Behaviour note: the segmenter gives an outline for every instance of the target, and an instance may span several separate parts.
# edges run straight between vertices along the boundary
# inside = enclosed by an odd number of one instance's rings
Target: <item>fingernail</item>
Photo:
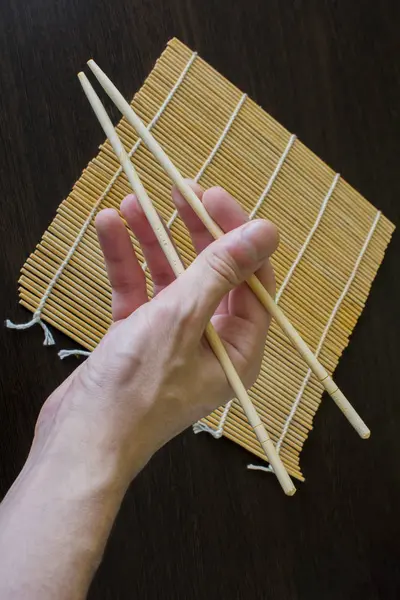
[[[268,232],[268,225],[260,219],[256,221],[250,222],[241,228],[241,241],[252,260],[259,261],[267,257],[269,253]]]

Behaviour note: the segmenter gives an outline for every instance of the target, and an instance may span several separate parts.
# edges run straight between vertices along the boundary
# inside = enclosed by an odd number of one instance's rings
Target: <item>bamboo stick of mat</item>
[[[184,179],[163,149],[112,82],[92,59],[88,61],[88,65],[95,76],[108,95],[164,169],[211,234],[216,240],[224,233],[209,215],[200,200]],[[370,430],[338,387],[329,373],[319,361],[283,312],[270,295],[256,276],[252,275],[247,282],[265,308],[274,318],[303,358],[308,366],[362,439],[370,438]]]
[[[99,98],[84,73],[78,73],[79,80],[88,99],[127,176],[129,182],[138,199],[172,269],[177,277],[183,273],[185,268],[152,202],[149,197],[112,124]],[[240,402],[245,413],[285,493],[290,496],[294,494],[296,489],[282,462],[280,457],[253,404],[239,376],[236,371],[222,342],[212,324],[208,323],[205,331],[206,337],[212,349],[219,361],[231,386]]]

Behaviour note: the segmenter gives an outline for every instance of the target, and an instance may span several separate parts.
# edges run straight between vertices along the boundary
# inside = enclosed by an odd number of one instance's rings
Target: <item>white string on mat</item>
[[[217,141],[213,149],[194,178],[194,181],[197,183],[200,179],[220,148],[228,133],[241,108],[243,104],[247,97],[247,94],[244,93],[241,97],[229,119],[221,135]],[[167,228],[170,229],[175,221],[178,215],[178,211],[179,210],[175,209],[172,214],[167,224]],[[142,269],[145,271],[147,268],[147,263],[145,260],[142,264]]]
[[[308,247],[308,246],[316,231],[324,214],[329,201],[335,189],[340,177],[340,173],[337,173],[334,178],[328,192],[325,197],[313,226],[310,231],[304,243],[291,267],[288,272],[276,296],[276,302],[278,303],[282,295],[294,272]]]
[[[376,215],[373,222],[366,239],[362,247],[349,278],[343,290],[334,307],[323,332],[316,350],[315,355],[318,358],[330,329],[333,323],[342,303],[346,296],[353,282],[365,253],[378,224],[381,215],[381,211],[377,211]],[[291,410],[288,416],[284,427],[276,446],[277,451],[279,452],[290,426],[313,371],[308,369]],[[248,465],[248,468],[254,470],[260,470],[272,472],[271,466],[265,467],[252,465]]]
[[[62,360],[71,356],[77,356],[75,357],[81,356],[86,357],[90,356],[91,352],[78,349],[66,350],[68,349],[63,349],[58,352],[58,357]]]
[[[229,119],[223,131],[215,145],[212,151],[196,175],[194,179],[196,183],[199,181],[206,170],[211,163],[226,137],[238,114],[248,95],[244,93],[241,97]],[[167,225],[169,229],[173,224],[178,214],[177,208],[175,209]]]
[[[215,438],[218,439],[222,436],[226,420],[231,407],[235,399],[232,399],[225,405],[224,410],[220,418],[219,424],[217,429],[214,429],[209,426],[201,421],[197,421],[197,422],[193,424],[192,428],[194,433],[197,434],[203,432],[209,433],[211,435]]]
[[[274,171],[271,176],[265,188],[252,211],[249,215],[250,219],[254,218],[270,191],[280,171],[283,166],[290,151],[297,137],[294,133],[290,137],[286,147],[276,166]]]
[[[254,208],[249,215],[249,219],[253,219],[265,200],[271,188],[284,164],[287,157],[296,139],[296,135],[293,133],[290,137],[286,147],[277,164],[268,182]],[[225,406],[218,425],[217,429],[213,428],[201,421],[196,422],[192,427],[195,434],[203,432],[208,433],[217,439],[221,438],[222,436],[226,420],[235,399],[231,399]]]
[[[101,203],[107,196],[123,170],[121,165],[114,174],[103,192],[95,203],[74,242],[60,266],[49,283],[47,288],[31,320],[26,323],[20,324],[16,324],[8,319],[4,322],[7,328],[21,330],[27,329],[36,324],[40,324],[43,329],[45,334],[44,343],[46,346],[55,344],[54,338],[49,328],[42,320],[42,312],[49,296],[86,232]],[[194,52],[185,66],[179,77],[155,115],[147,127],[149,131],[157,122],[180,86],[197,56],[197,52]],[[61,351],[59,355],[61,359],[77,354],[84,355],[82,350],[72,351]],[[140,137],[134,145],[128,154],[130,158],[139,147],[142,141]]]

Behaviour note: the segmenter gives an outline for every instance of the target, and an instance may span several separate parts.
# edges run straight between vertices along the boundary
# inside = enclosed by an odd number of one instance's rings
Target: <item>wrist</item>
[[[151,453],[147,443],[142,443],[143,431],[129,431],[128,441],[124,427],[114,422],[112,410],[99,410],[99,405],[107,403],[111,408],[116,399],[104,400],[75,387],[59,398],[50,397],[46,402],[39,418],[32,447],[28,461],[36,469],[44,469],[50,477],[76,478],[75,484],[81,483],[96,488],[124,494],[131,481],[150,459]],[[50,402],[50,410],[46,405]]]

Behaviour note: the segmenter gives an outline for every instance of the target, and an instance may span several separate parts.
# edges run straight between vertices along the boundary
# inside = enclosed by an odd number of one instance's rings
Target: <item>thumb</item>
[[[182,303],[187,304],[186,309],[204,318],[209,320],[225,295],[234,288],[242,283],[261,266],[276,249],[278,242],[278,235],[277,228],[271,222],[259,219],[247,223],[238,228],[231,231],[209,245],[195,260],[185,272],[177,281],[178,292]]]

